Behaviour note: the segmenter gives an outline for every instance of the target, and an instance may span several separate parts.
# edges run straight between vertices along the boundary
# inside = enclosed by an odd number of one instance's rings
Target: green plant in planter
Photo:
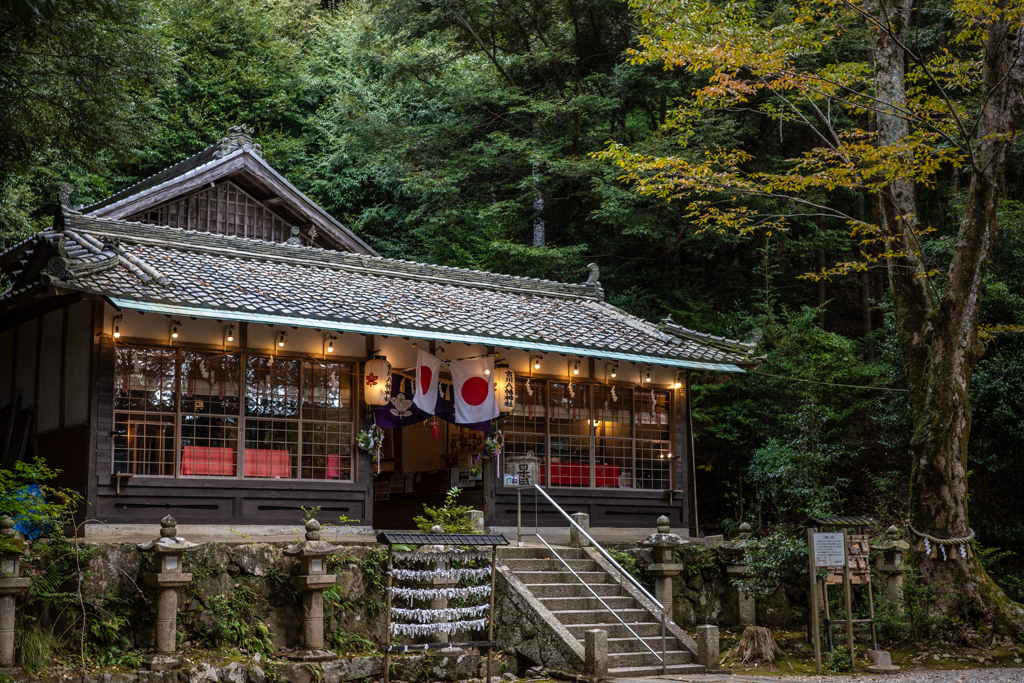
[[[429,532],[432,527],[436,525],[441,527],[445,533],[454,534],[472,534],[476,533],[467,513],[473,509],[469,506],[457,505],[457,498],[461,490],[457,487],[453,487],[447,492],[444,504],[440,508],[424,507],[425,517],[415,517],[414,521],[419,529],[424,532]]]

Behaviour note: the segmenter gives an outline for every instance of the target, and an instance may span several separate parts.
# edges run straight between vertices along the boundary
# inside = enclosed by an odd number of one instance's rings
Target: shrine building
[[[639,527],[666,513],[674,526],[693,529],[696,519],[689,371],[740,372],[753,365],[754,342],[736,342],[688,330],[667,320],[655,325],[606,304],[596,265],[584,283],[565,283],[384,258],[272,169],[244,127],[205,150],[92,206],[72,206],[72,187],[64,187],[54,225],[0,253],[0,268],[9,286],[0,296],[0,455],[3,467],[38,455],[63,472],[56,484],[81,492],[86,532],[105,525],[151,524],[168,511],[183,524],[217,524],[239,529],[298,524],[305,508],[320,507],[322,521],[345,516],[357,527],[409,530],[425,505],[438,506],[452,485],[463,489],[458,502],[483,510],[488,526],[515,526],[517,484],[539,484],[568,512],[588,512],[593,526]],[[484,423],[459,424],[453,408],[453,377],[441,366],[436,410],[428,415],[412,405],[420,351],[443,360],[493,358],[500,417]],[[383,443],[368,450],[358,447],[357,436],[382,427]],[[540,508],[540,526],[565,526],[553,509]]]

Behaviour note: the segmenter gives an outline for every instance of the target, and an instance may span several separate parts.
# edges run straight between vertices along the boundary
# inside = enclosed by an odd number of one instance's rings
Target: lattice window
[[[239,415],[239,358],[237,354],[219,354],[182,351],[180,391],[181,395],[180,432],[181,454],[180,475],[185,476],[236,476]]]
[[[305,479],[352,480],[353,467],[352,436],[354,425],[354,414],[352,404],[352,392],[354,372],[353,366],[348,364],[305,361],[303,365],[301,405],[302,439],[301,476]]]
[[[174,351],[117,347],[115,354],[113,472],[155,476],[172,476],[174,472],[176,407],[174,384],[176,359]]]
[[[505,447],[504,474],[516,474],[507,458],[531,455],[537,458],[538,465],[546,462],[546,415],[547,411],[546,388],[546,381],[516,377],[516,405],[505,421],[504,428]]]
[[[634,475],[632,425],[633,389],[620,387],[596,386],[594,390],[595,464],[595,486],[601,488],[633,488]]]
[[[559,382],[549,382],[549,428],[550,438],[549,461],[546,467],[541,467],[541,483],[553,487],[588,487],[592,485],[590,387]]]
[[[244,476],[284,479],[298,477],[299,427],[299,402],[300,360],[267,357],[247,357],[246,377],[245,464]]]
[[[348,364],[244,355],[237,353],[216,353],[187,350],[146,349],[118,345],[116,350],[114,403],[115,427],[113,471],[144,475],[238,477],[238,461],[244,457],[244,477],[289,479],[296,478],[341,481],[354,481],[354,367]]]
[[[657,390],[636,390],[635,395],[634,424],[636,439],[636,488],[659,490],[669,488],[671,483],[671,425],[669,417],[669,392]]]
[[[225,181],[216,186],[152,208],[129,217],[128,220],[204,232],[210,232],[282,243],[290,237],[290,226],[286,221],[231,181]]]

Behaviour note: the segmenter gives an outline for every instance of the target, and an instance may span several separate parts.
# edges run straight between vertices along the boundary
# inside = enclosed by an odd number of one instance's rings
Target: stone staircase
[[[582,646],[585,630],[602,629],[608,632],[609,677],[633,677],[662,674],[662,663],[609,610],[613,611],[660,656],[662,648],[660,613],[646,607],[654,607],[640,596],[634,587],[618,580],[618,572],[592,549],[553,548],[576,573],[577,577],[547,548],[510,548],[499,548],[499,571],[510,572],[517,580],[512,583],[529,592],[540,604],[538,611],[555,620]],[[670,624],[666,634],[666,673],[673,674],[703,673],[706,668],[694,663],[694,643],[674,624]],[[580,581],[586,582],[607,605],[607,609]]]

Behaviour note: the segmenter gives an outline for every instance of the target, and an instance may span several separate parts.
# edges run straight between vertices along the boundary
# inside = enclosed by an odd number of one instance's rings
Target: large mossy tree
[[[691,139],[693,120],[737,110],[755,110],[780,122],[800,124],[810,138],[803,151],[780,169],[759,170],[749,150],[705,146],[669,157],[640,154],[614,143],[601,156],[612,159],[640,193],[685,202],[702,229],[751,233],[785,230],[789,218],[811,215],[845,223],[855,257],[808,275],[819,280],[886,264],[899,337],[906,362],[912,416],[910,522],[917,531],[942,540],[969,536],[967,475],[971,377],[985,350],[978,331],[987,264],[1001,235],[999,217],[1008,159],[1024,113],[1024,6],[1017,0],[952,0],[934,14],[912,0],[828,0],[761,7],[752,3],[632,0],[647,30],[633,56],[636,63],[663,63],[668,69],[683,68],[703,78],[703,85],[673,116],[684,141]],[[916,558],[927,581],[943,586],[944,604],[984,629],[1024,634],[1024,608],[1008,599],[975,558],[919,553]],[[931,185],[948,168],[967,176],[957,228],[945,263],[924,248],[925,236],[934,230],[923,220],[918,187]],[[874,213],[847,211],[841,198],[848,193],[868,193],[878,205]]]

